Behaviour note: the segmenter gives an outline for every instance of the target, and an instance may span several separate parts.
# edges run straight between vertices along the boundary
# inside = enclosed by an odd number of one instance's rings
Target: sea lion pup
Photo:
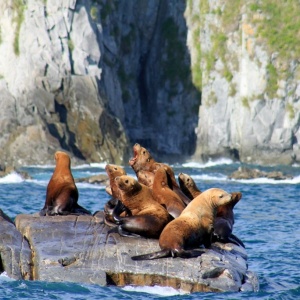
[[[216,217],[214,222],[214,226],[213,241],[219,241],[225,243],[231,242],[239,246],[245,247],[242,241],[237,237],[233,234],[232,234],[234,222],[234,214],[233,209],[234,207],[239,201],[242,197],[242,193],[240,192],[233,192],[231,193],[232,197],[232,201],[229,203],[218,207]]]
[[[157,202],[166,207],[167,210],[172,217],[177,218],[185,208],[186,207],[185,205],[180,198],[168,185],[168,180],[167,173],[163,166],[156,170],[152,189],[154,198],[158,201]]]
[[[40,216],[51,215],[56,215],[79,214],[91,214],[89,211],[77,204],[78,200],[79,194],[72,175],[70,165],[71,167],[71,161],[69,155],[66,153],[58,150],[55,154],[56,166],[47,187],[45,204],[43,208],[40,212]]]
[[[190,175],[183,173],[179,173],[178,178],[179,184],[182,191],[188,198],[192,200],[200,194],[201,194],[201,190],[199,190],[195,182]]]
[[[158,238],[161,232],[166,225],[172,218],[164,207],[157,203],[153,197],[151,189],[146,186],[141,184],[131,176],[125,175],[117,176],[115,180],[120,191],[121,201],[131,212],[132,216],[122,217],[118,216],[118,211],[120,204],[117,205],[113,215],[116,223],[118,224],[118,231],[121,236],[134,236],[138,237],[141,236],[149,238]]]
[[[198,250],[192,248],[196,248],[203,244],[205,248],[211,247],[214,219],[217,212],[217,208],[221,205],[228,204],[231,200],[231,196],[232,195],[221,189],[213,188],[205,191],[191,201],[188,206],[184,209],[179,217],[168,223],[162,232],[159,239],[159,245],[162,251],[132,257],[133,260],[140,260],[153,259],[167,257],[180,257],[187,258],[200,255]]]
[[[117,176],[126,175],[126,172],[124,168],[120,166],[113,164],[107,164],[105,167],[106,172],[109,178],[109,190],[107,186],[106,191],[107,193],[113,197],[106,203],[104,207],[105,219],[104,219],[106,224],[110,226],[114,226],[116,225],[112,216],[114,208],[116,207],[120,198],[118,186],[116,184],[115,179]],[[122,217],[126,215],[126,210],[128,214],[129,213],[124,206],[125,213],[122,213]]]
[[[164,163],[162,163],[156,162],[154,158],[153,158],[148,150],[140,145],[141,144],[136,143],[133,147],[134,156],[129,160],[129,163],[135,172],[138,178],[139,178],[139,173],[141,170],[148,171],[154,173],[159,168],[163,166],[164,166],[166,170],[169,177],[169,184],[170,188],[174,190],[186,205],[190,202],[190,200],[181,190],[179,186],[176,181],[173,169],[168,165]]]

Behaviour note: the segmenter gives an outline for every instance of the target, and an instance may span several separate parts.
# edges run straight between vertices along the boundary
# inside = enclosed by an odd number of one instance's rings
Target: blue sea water
[[[235,207],[235,223],[234,232],[245,244],[248,255],[249,269],[258,275],[260,286],[259,292],[232,293],[197,293],[187,294],[171,288],[161,287],[104,287],[93,285],[64,282],[59,283],[35,281],[19,281],[11,279],[4,272],[0,276],[0,299],[97,299],[254,299],[300,299],[300,212],[299,208],[300,184],[300,166],[275,166],[271,167],[253,166],[266,171],[276,170],[292,175],[293,179],[279,181],[267,179],[243,180],[236,181],[227,179],[227,176],[237,169],[240,165],[227,160],[221,160],[203,165],[196,163],[189,163],[182,165],[173,165],[176,176],[180,172],[188,173],[193,177],[199,187],[203,190],[213,187],[219,187],[229,192],[236,191],[241,191],[243,195],[242,199]],[[24,180],[18,175],[13,173],[0,179],[0,208],[12,218],[21,213],[33,213],[39,211],[44,205],[47,184],[52,174],[54,166],[31,166],[22,168],[32,176],[32,180]],[[109,198],[103,186],[79,183],[79,204],[93,212],[103,209],[104,205]],[[105,164],[96,164],[73,167],[72,171],[75,178],[85,177],[102,173],[106,174],[104,169]],[[134,176],[131,169],[127,168],[128,173]]]

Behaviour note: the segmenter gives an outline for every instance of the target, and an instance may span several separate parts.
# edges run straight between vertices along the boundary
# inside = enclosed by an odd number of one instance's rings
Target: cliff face
[[[299,3],[269,1],[235,1],[231,2],[220,0],[216,1],[188,1],[185,14],[189,29],[189,36],[188,41],[192,56],[192,65],[194,82],[202,89],[202,103],[200,107],[199,120],[197,131],[197,149],[195,157],[204,159],[210,157],[226,156],[233,157],[245,162],[251,162],[273,164],[287,164],[300,160],[299,144],[300,132],[300,92],[299,61],[296,53],[299,49],[300,9]]]
[[[197,113],[200,97],[195,97],[196,91],[192,86],[189,75],[189,56],[186,46],[186,28],[183,12],[185,8],[184,2],[172,1],[90,1],[72,0],[55,2],[51,1],[28,0],[25,7],[22,0],[7,0],[0,3],[0,93],[1,97],[0,108],[1,143],[0,156],[3,161],[15,164],[42,163],[52,162],[54,151],[61,148],[70,152],[77,158],[91,162],[108,161],[122,164],[131,154],[130,144],[140,142],[151,148],[153,152],[188,155],[193,152],[196,141],[194,131],[197,121]]]
[[[228,156],[245,162],[268,163],[288,163],[300,161],[299,137],[300,98],[298,47],[300,7],[298,3],[278,3],[274,0],[258,3],[252,0],[227,2],[223,0],[166,1],[152,0],[135,1],[75,0],[53,1],[31,0],[6,0],[0,2],[0,156],[2,161],[13,165],[53,163],[53,155],[56,150],[63,149],[71,153],[73,160],[92,162],[106,161],[125,164],[131,153],[131,145],[137,142],[148,148],[159,160],[190,157],[199,160],[223,156]]]

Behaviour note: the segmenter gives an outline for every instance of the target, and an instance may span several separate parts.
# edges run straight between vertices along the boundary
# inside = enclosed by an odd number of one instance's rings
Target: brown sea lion
[[[118,231],[121,236],[141,236],[149,238],[158,238],[161,232],[166,225],[172,218],[164,207],[159,204],[153,197],[151,189],[140,183],[132,177],[127,175],[123,175],[115,178],[115,180],[120,191],[121,199],[122,204],[129,209],[132,215],[131,216],[123,217],[118,216],[118,210],[114,215],[115,221],[118,225]],[[117,210],[119,207],[119,203],[116,208]]]
[[[120,166],[113,164],[107,164],[105,168],[107,174],[109,178],[109,187],[106,187],[106,192],[113,197],[104,205],[105,221],[105,223],[110,226],[114,226],[115,225],[114,220],[112,215],[114,209],[118,203],[119,199],[120,199],[119,190],[116,184],[115,178],[122,175],[126,175],[126,172],[124,168]],[[120,215],[125,216],[126,212],[124,212]]]
[[[118,194],[119,190],[116,184],[115,179],[117,176],[126,175],[126,172],[124,168],[120,166],[113,164],[107,164],[105,168],[107,174],[109,178],[109,181],[111,190],[111,194],[114,198],[118,199],[120,198]]]
[[[236,244],[236,245],[245,247],[242,241],[233,234],[232,234],[234,222],[234,214],[233,209],[234,207],[239,201],[242,197],[242,193],[240,192],[233,192],[231,193],[232,197],[232,201],[229,203],[218,207],[217,213],[216,216],[214,223],[214,228],[213,241],[219,241],[225,243],[231,242],[232,243]]]
[[[179,196],[168,186],[168,179],[166,170],[162,167],[155,171],[154,181],[152,189],[154,198],[156,199],[158,203],[165,206],[167,210],[172,217],[177,218],[185,208],[186,207]]]
[[[133,151],[134,155],[129,161],[130,166],[132,167],[138,178],[139,176],[139,172],[142,170],[154,173],[159,168],[163,166],[166,170],[169,177],[168,183],[171,189],[173,189],[178,195],[186,205],[191,201],[181,190],[178,184],[177,184],[173,169],[168,165],[164,163],[160,163],[155,161],[155,160],[147,149],[141,146],[140,144],[136,143],[133,147]]]
[[[71,167],[71,161],[69,155],[66,153],[58,150],[55,154],[56,166],[52,176],[48,184],[46,194],[46,199],[45,204],[43,208],[40,212],[40,215],[56,215],[79,214],[92,214],[78,204],[78,200],[79,194],[72,175],[70,167]]]
[[[200,254],[195,248],[199,247],[202,243],[205,248],[211,247],[214,219],[217,212],[217,208],[221,205],[228,204],[231,200],[231,195],[222,189],[213,188],[205,191],[191,201],[188,206],[184,209],[179,217],[168,223],[162,232],[159,239],[159,245],[162,251],[132,257],[133,260],[140,260],[161,258],[170,256],[175,257],[182,257],[186,258],[196,256]]]
[[[197,186],[195,182],[190,175],[184,173],[180,173],[178,176],[178,180],[179,182],[180,188],[185,195],[191,200],[198,196],[201,192]]]

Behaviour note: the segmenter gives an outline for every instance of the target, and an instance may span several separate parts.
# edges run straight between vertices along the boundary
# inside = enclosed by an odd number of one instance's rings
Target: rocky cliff
[[[188,41],[192,56],[193,81],[202,91],[202,101],[199,114],[199,123],[197,129],[197,150],[194,157],[204,159],[210,157],[227,156],[235,158],[245,162],[271,164],[288,164],[300,160],[299,144],[300,132],[300,73],[298,52],[300,47],[299,38],[300,21],[299,16],[300,4],[292,1],[280,2],[272,0],[262,1],[251,1],[197,0],[188,2],[185,14],[189,28]]]
[[[107,161],[121,163],[128,158],[131,143],[140,142],[160,154],[188,155],[193,152],[196,140],[194,130],[197,123],[197,114],[200,98],[191,82],[189,69],[190,63],[188,51],[186,47],[186,25],[183,14],[185,7],[184,1],[126,1],[66,0],[62,1],[22,0],[5,0],[0,3],[0,124],[1,128],[0,143],[0,158],[8,163],[19,164],[44,163],[53,162],[53,152],[59,148],[69,151],[76,159],[91,162]]]
[[[259,3],[255,1],[193,0],[184,1],[168,0],[113,1],[105,0],[68,0],[58,1],[36,0],[5,0],[0,2],[0,157],[5,163],[17,165],[53,163],[53,153],[59,148],[68,151],[76,161],[125,163],[130,155],[130,145],[139,142],[162,160],[168,158],[184,159],[191,157],[198,160],[226,156],[246,162],[269,163],[290,163],[300,161],[299,138],[300,96],[298,51],[299,19],[300,8],[298,3],[290,2],[278,3],[274,0]]]

